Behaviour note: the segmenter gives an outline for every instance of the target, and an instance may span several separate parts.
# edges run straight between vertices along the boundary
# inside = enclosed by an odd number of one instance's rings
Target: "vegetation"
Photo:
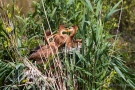
[[[42,0],[38,4],[37,2],[33,2],[35,6],[35,10],[33,13],[29,13],[27,17],[20,14],[21,9],[17,9],[13,0],[11,7],[3,5],[1,8],[2,12],[0,22],[0,68],[0,88],[4,90],[24,89],[40,90],[38,89],[57,90],[102,90],[106,90],[119,89],[123,90],[130,89],[135,89],[135,73],[131,69],[127,67],[124,54],[119,46],[119,33],[121,22],[121,17],[123,9],[124,2],[121,0],[119,2],[108,4],[109,2],[101,0],[92,0],[94,1],[86,0],[55,0],[51,1],[47,0]],[[81,52],[76,51],[78,50],[73,50],[72,54],[66,53],[68,52],[60,53],[55,58],[51,57],[43,65],[39,65],[34,63],[27,58],[29,55],[30,50],[37,46],[45,43],[42,38],[43,38],[45,30],[49,29],[53,31],[57,31],[60,24],[65,24],[69,26],[76,25],[80,28],[79,29],[75,38],[81,38],[83,41]],[[109,33],[111,29],[113,29],[116,28],[116,34],[112,35]]]

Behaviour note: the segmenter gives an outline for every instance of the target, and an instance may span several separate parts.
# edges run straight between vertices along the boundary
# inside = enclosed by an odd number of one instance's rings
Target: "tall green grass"
[[[5,84],[1,84],[1,89],[17,89],[21,88],[26,89],[33,89],[64,90],[64,88],[68,90],[95,90],[118,89],[116,88],[122,89],[135,88],[135,73],[131,74],[129,68],[125,64],[121,55],[115,46],[115,42],[118,41],[111,42],[110,39],[112,40],[113,36],[109,34],[107,26],[108,22],[111,22],[111,16],[116,12],[123,9],[117,8],[122,4],[122,0],[115,4],[113,7],[109,6],[108,5],[109,9],[103,9],[104,4],[103,0],[96,0],[92,1],[88,0],[57,0],[51,1],[47,0],[43,0],[39,3],[34,2],[35,6],[35,13],[30,14],[26,17],[19,15],[14,15],[14,12],[8,13],[5,9],[6,15],[12,14],[12,17],[4,17],[11,22],[14,28],[11,32],[6,31],[7,27],[11,26],[8,22],[8,26],[6,26],[6,22],[2,16],[1,21],[0,28],[1,32],[0,34],[1,40],[1,48],[0,55],[1,60],[0,65],[1,63],[0,76],[1,74],[0,82]],[[48,60],[48,62],[45,62],[45,65],[34,65],[30,62],[27,59],[29,51],[35,47],[40,44],[45,44],[42,40],[43,34],[45,30],[51,27],[51,31],[56,31],[60,24],[65,24],[69,26],[76,25],[80,28],[79,29],[75,38],[81,38],[83,41],[83,43],[80,54],[77,50],[73,50],[73,54],[69,54],[65,52],[61,54],[61,53],[52,60]],[[32,82],[29,82],[31,76]],[[5,75],[6,79],[3,78],[3,75]],[[109,25],[109,29],[113,25]],[[5,71],[5,68],[8,68],[7,71]],[[43,23],[44,27],[41,27]],[[13,7],[12,10],[10,11],[14,11]]]

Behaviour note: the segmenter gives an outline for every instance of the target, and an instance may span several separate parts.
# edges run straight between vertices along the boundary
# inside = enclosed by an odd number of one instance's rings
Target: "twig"
[[[52,32],[49,22],[47,15],[44,4],[43,0],[42,0],[43,10],[44,8],[44,13],[46,17],[49,28],[49,29],[52,35]]]
[[[116,41],[118,37],[120,24],[122,13],[123,1],[123,0],[122,1],[122,2],[120,14],[118,24],[117,28],[118,27],[116,31],[116,35],[114,40]],[[114,42],[113,49],[116,47],[114,47],[116,43],[117,42]],[[112,51],[112,53],[113,53],[113,52]]]
[[[123,0],[122,1],[122,2],[120,14],[118,24],[117,28],[118,27],[116,31],[117,32],[116,35],[115,40],[116,40],[119,33],[119,29],[121,20],[122,13],[123,1]]]

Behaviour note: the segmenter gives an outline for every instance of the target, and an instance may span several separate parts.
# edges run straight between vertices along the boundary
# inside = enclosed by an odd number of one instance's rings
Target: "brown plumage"
[[[62,47],[65,43],[69,36],[66,34],[64,34],[62,33],[67,32],[67,29],[65,25],[60,25],[59,27],[58,34],[55,34],[54,41],[58,47]]]
[[[34,60],[38,62],[36,63],[41,63],[42,61],[43,60],[49,57],[50,56],[57,54],[58,54],[58,48],[62,47],[60,46],[64,44],[65,44],[66,38],[69,36],[65,34],[62,33],[67,31],[66,30],[65,25],[60,25],[59,29],[58,34],[51,34],[51,32],[50,31],[46,31],[45,34],[44,38],[49,45],[44,45],[38,46],[33,50],[31,52],[29,58],[29,60]],[[53,39],[51,42],[50,39]]]
[[[66,42],[66,45],[68,49],[74,48],[77,47],[81,47],[82,45],[82,40],[81,39],[75,40],[74,37],[78,29],[78,27],[76,26],[71,27],[68,31],[68,32],[72,32],[68,38]]]
[[[58,53],[58,46],[56,46],[55,42],[53,40],[54,35],[52,35],[50,31],[46,31],[45,34],[44,38],[48,45],[44,45],[38,46],[33,50],[30,52],[29,60],[34,60],[38,63],[42,63],[42,60],[44,60],[51,56],[52,56]],[[50,40],[51,38],[52,40],[53,41]]]
[[[69,48],[68,49],[76,47],[78,47],[79,44],[81,47],[82,41],[83,40],[75,40],[74,37],[78,29],[78,27],[76,26],[74,26],[69,29],[66,28],[65,25],[60,25],[59,30],[57,34],[51,34],[51,32],[50,31],[46,31],[45,33],[45,37],[44,37],[46,41],[49,45],[44,45],[38,46],[33,50],[30,52],[29,60],[34,60],[38,62],[36,63],[42,63],[42,60],[46,60],[45,59],[56,54],[58,54],[58,49],[60,49],[63,45],[67,44],[65,45]],[[66,34],[63,34],[63,32],[72,32],[70,35],[70,36]],[[52,39],[54,40],[50,41],[51,37]]]
[[[48,30],[47,30],[44,35],[44,38],[47,43],[48,44],[54,41],[53,39],[54,37],[53,33],[52,35],[51,32]]]
[[[34,60],[38,62],[36,63],[42,63],[42,60],[44,60],[51,56],[52,56],[58,53],[58,47],[54,44],[56,43],[52,43],[49,45],[42,45],[41,47],[39,46],[33,50],[36,50],[30,54],[29,59],[30,60]]]
[[[74,44],[74,48],[75,47],[81,48],[82,46],[82,39],[76,39],[78,40],[73,39]]]
[[[44,46],[46,45],[41,45],[39,46],[38,46],[34,49],[30,51],[29,55],[32,55],[30,54],[34,53],[39,49]]]

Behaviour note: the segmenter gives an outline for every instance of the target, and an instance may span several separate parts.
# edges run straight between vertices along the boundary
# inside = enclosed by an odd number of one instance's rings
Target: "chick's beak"
[[[50,36],[56,36],[58,34],[53,34]]]
[[[68,28],[67,27],[66,32],[70,32],[70,29]]]

